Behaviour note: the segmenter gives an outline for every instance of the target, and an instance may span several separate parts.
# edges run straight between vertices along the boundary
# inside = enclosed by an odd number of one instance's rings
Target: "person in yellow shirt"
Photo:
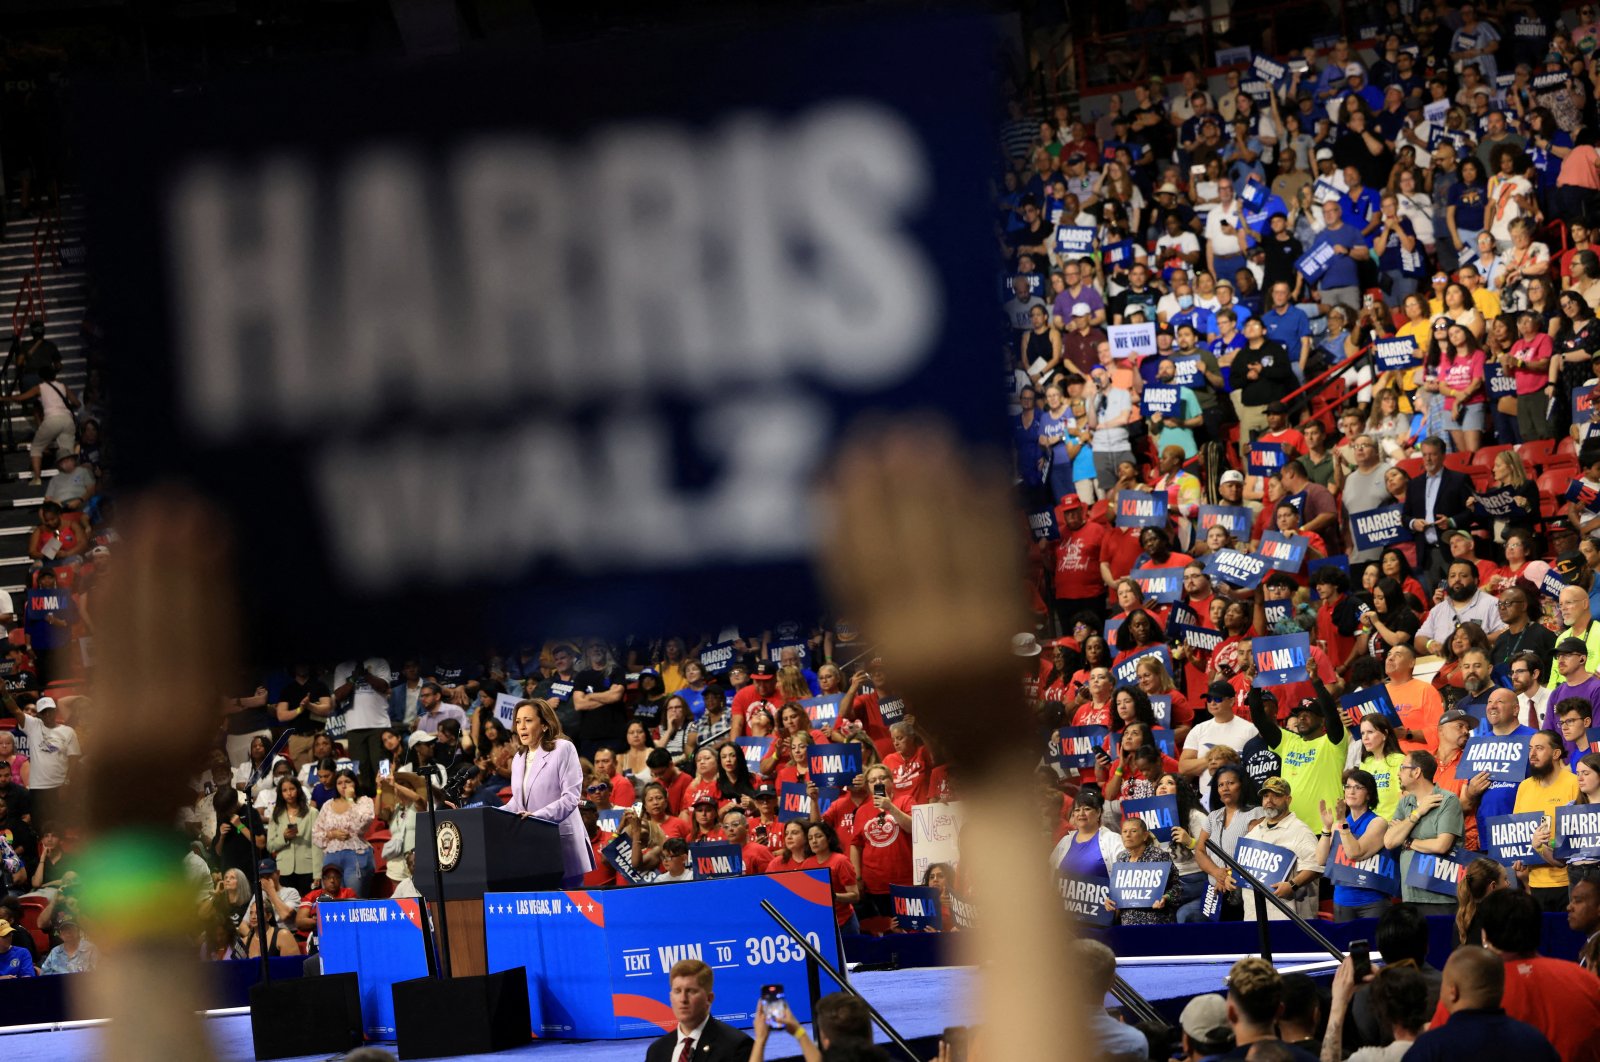
[[[1518,785],[1513,813],[1542,812],[1547,820],[1534,837],[1535,847],[1541,849],[1549,845],[1554,832],[1554,809],[1573,803],[1580,790],[1575,775],[1566,767],[1563,743],[1558,733],[1541,730],[1530,738],[1527,777]],[[1527,880],[1529,892],[1546,912],[1562,912],[1567,907],[1569,878],[1567,869],[1542,863],[1529,869],[1520,861],[1513,866],[1519,877]]]
[[[1492,320],[1502,314],[1502,305],[1499,295],[1484,284],[1481,274],[1474,267],[1460,270],[1461,281],[1471,295],[1473,304],[1486,321]]]

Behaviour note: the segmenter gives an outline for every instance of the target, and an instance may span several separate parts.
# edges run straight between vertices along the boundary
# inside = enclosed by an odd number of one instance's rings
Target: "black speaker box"
[[[299,1056],[344,1053],[364,1045],[364,1035],[357,976],[354,972],[260,982],[252,985],[249,992],[254,1053],[259,1060]]]
[[[392,990],[396,1020],[397,1054],[400,1059],[442,1057],[495,1052],[529,1044],[532,1039],[531,1018],[524,967],[484,975],[447,978],[422,978],[394,983]]]

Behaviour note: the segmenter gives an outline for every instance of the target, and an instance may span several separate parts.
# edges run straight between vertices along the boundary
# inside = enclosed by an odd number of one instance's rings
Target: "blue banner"
[[[1237,539],[1247,539],[1252,527],[1253,518],[1251,510],[1244,506],[1201,505],[1198,510],[1199,528],[1202,533],[1211,527],[1219,524],[1229,530]]]
[[[1159,660],[1170,674],[1172,670],[1170,653],[1166,645],[1164,643],[1150,646],[1137,652],[1116,664],[1113,669],[1115,685],[1121,686],[1125,685],[1132,686],[1137,685],[1137,665],[1147,658],[1154,658]]]
[[[1108,732],[1107,727],[1097,726],[1068,726],[1053,731],[1047,743],[1046,758],[1066,768],[1081,769],[1092,768],[1096,761],[1094,750],[1103,747],[1104,738]]]
[[[1385,848],[1364,860],[1353,860],[1343,847],[1344,832],[1337,832],[1330,859],[1325,869],[1325,876],[1333,883],[1377,891],[1393,897],[1400,895],[1399,869],[1395,859]],[[1387,825],[1380,820],[1370,828],[1381,830]]]
[[[1035,541],[1055,541],[1060,539],[1060,533],[1053,507],[1028,512],[1028,519],[1030,531]]]
[[[619,807],[614,807],[609,809],[597,810],[596,815],[597,827],[603,832],[614,835],[619,829],[622,817],[626,809]]]
[[[690,845],[689,865],[697,881],[709,878],[743,875],[744,869],[741,846],[726,842],[709,842]]]
[[[1168,628],[1178,625],[1184,625],[1201,627],[1205,626],[1209,619],[1203,620],[1196,611],[1183,601],[1176,601],[1168,613]]]
[[[1563,861],[1600,862],[1600,805],[1584,804],[1580,805],[1570,805],[1556,809],[1553,842],[1555,856]]]
[[[1110,883],[1107,877],[1086,876],[1058,871],[1057,885],[1066,913],[1076,921],[1094,925],[1107,926],[1112,924],[1112,913],[1105,905],[1105,900],[1109,897]]]
[[[1208,628],[1180,625],[1175,628],[1175,632],[1181,639],[1184,645],[1193,650],[1201,652],[1213,652],[1226,636],[1220,631]]]
[[[805,783],[795,783],[783,783],[779,788],[779,805],[777,811],[777,817],[780,822],[786,823],[792,820],[809,820],[812,808]]]
[[[1526,777],[1528,765],[1528,751],[1531,735],[1527,734],[1503,736],[1485,734],[1471,736],[1463,752],[1457,772],[1458,777],[1467,778],[1485,771],[1493,781],[1519,783]]]
[[[1260,53],[1251,56],[1250,67],[1252,79],[1265,82],[1275,89],[1286,89],[1290,79],[1287,65]]]
[[[1165,728],[1172,727],[1172,696],[1168,694],[1149,694],[1148,696],[1158,727]]]
[[[1248,470],[1250,474],[1264,476],[1279,471],[1286,462],[1284,447],[1279,443],[1252,441],[1249,448]]]
[[[1516,397],[1516,384],[1514,376],[1506,372],[1497,360],[1489,360],[1486,366],[1485,382],[1487,394],[1490,400],[1506,397]]]
[[[1413,336],[1397,336],[1392,338],[1377,339],[1372,344],[1375,366],[1380,371],[1402,371],[1414,367],[1417,362],[1418,344]]]
[[[809,747],[809,774],[819,787],[841,788],[849,785],[856,775],[861,774],[861,745],[853,742],[834,744],[819,744]]]
[[[1315,285],[1327,271],[1336,254],[1332,244],[1323,243],[1314,247],[1296,262],[1296,267],[1308,284]]]
[[[1483,818],[1480,823],[1480,842],[1486,855],[1509,867],[1519,860],[1530,866],[1544,865],[1542,859],[1535,854],[1532,843],[1532,837],[1546,821],[1545,813],[1538,811]]]
[[[1286,536],[1279,532],[1268,530],[1262,534],[1256,555],[1265,558],[1274,570],[1291,574],[1298,574],[1304,565],[1309,541],[1303,536]]]
[[[1093,252],[1096,238],[1096,229],[1091,226],[1061,226],[1056,230],[1055,249],[1058,254],[1079,257],[1088,256]]]
[[[1195,389],[1207,386],[1204,374],[1203,365],[1200,357],[1195,355],[1173,358],[1175,374],[1172,382],[1178,386]]]
[[[711,646],[701,651],[699,658],[702,667],[708,674],[721,676],[726,673],[737,661],[737,655],[733,641],[726,641]]]
[[[1200,910],[1201,920],[1209,922],[1215,922],[1219,920],[1223,904],[1222,893],[1218,890],[1216,881],[1208,875],[1205,892]]]
[[[1358,552],[1380,550],[1398,542],[1410,540],[1411,535],[1405,524],[1402,505],[1395,504],[1351,514],[1350,519],[1354,549]]]
[[[829,729],[838,721],[843,699],[843,694],[835,694],[803,699],[800,703],[808,713],[813,728],[821,730]]]
[[[1147,601],[1164,604],[1171,604],[1180,600],[1183,592],[1183,568],[1177,567],[1151,569],[1134,569],[1129,576],[1138,583]]]
[[[1262,603],[1262,611],[1266,626],[1269,630],[1289,621],[1293,615],[1293,600],[1280,600],[1278,601],[1267,601]]]
[[[1104,259],[1108,267],[1113,270],[1129,268],[1135,260],[1136,243],[1130,239],[1125,239],[1106,245],[1103,249]]]
[[[1589,486],[1580,479],[1574,479],[1569,485],[1563,495],[1564,500],[1577,503],[1584,509],[1593,510],[1597,507],[1596,502],[1600,495],[1595,488]],[[32,595],[30,595],[30,605],[32,600]]]
[[[414,899],[364,901],[333,901],[317,904],[319,944],[324,974],[357,972],[364,1033],[371,1040],[393,1040],[396,1036],[392,984],[429,975],[421,928],[421,901]]]
[[[1351,716],[1356,726],[1368,715],[1376,713],[1399,726],[1400,721],[1397,711],[1385,686],[1380,684],[1342,694],[1339,699],[1340,704]]]
[[[1587,384],[1573,389],[1571,393],[1571,419],[1573,424],[1580,425],[1589,422],[1592,418],[1593,394],[1596,384]]]
[[[769,737],[743,737],[735,739],[735,743],[741,750],[751,774],[760,775],[760,763],[767,753],[773,739]]]
[[[1296,860],[1295,854],[1286,848],[1255,839],[1243,838],[1238,843],[1234,856],[1236,861],[1269,888],[1287,880],[1293,872]],[[1247,887],[1247,883],[1234,874],[1235,884],[1239,887]]]
[[[890,884],[890,892],[897,928],[907,932],[939,931],[943,929],[940,897],[938,888]]]
[[[1517,501],[1519,495],[1514,487],[1500,487],[1477,495],[1479,507],[1490,516],[1496,518],[1508,518],[1518,508]]]
[[[675,1026],[670,1006],[668,972],[677,961],[693,958],[706,962],[715,972],[717,990],[712,1015],[737,1027],[749,1027],[763,983],[805,984],[805,953],[763,913],[759,903],[769,901],[831,962],[840,961],[828,872],[810,870],[680,883],[668,888],[488,894],[485,898],[485,931],[489,972],[522,966],[527,969],[533,1031],[539,1038],[618,1039],[660,1034]],[[790,992],[789,1006],[799,1021],[810,1020],[807,992]],[[715,912],[715,918],[682,918],[685,910]],[[832,982],[824,976],[823,992],[832,990]]]
[[[1110,897],[1118,909],[1149,909],[1163,897],[1173,865],[1170,861],[1149,862],[1116,862],[1109,867]]]
[[[1225,549],[1206,555],[1207,572],[1214,577],[1245,590],[1253,590],[1259,585],[1269,568],[1267,561],[1263,558],[1242,553],[1236,550]]]
[[[905,714],[906,708],[904,698],[896,697],[885,701],[880,697],[878,704],[879,713],[885,726],[891,726],[901,721]]]
[[[1251,649],[1255,670],[1251,685],[1257,687],[1270,687],[1308,681],[1310,643],[1309,634],[1303,632],[1296,634],[1254,638]]]
[[[1175,383],[1171,385],[1147,385],[1143,393],[1143,411],[1146,416],[1157,414],[1169,417],[1179,414],[1183,404],[1182,389]]]
[[[1568,585],[1562,576],[1553,568],[1549,568],[1541,577],[1539,584],[1539,589],[1542,596],[1553,601],[1559,600],[1560,593]]]
[[[768,658],[771,663],[778,664],[781,660],[783,652],[787,649],[794,649],[801,666],[806,666],[809,661],[809,647],[804,640],[787,639],[785,640],[774,640],[768,647]]]
[[[1166,492],[1141,492],[1124,490],[1117,493],[1115,527],[1163,527],[1167,524],[1168,500]]]
[[[1172,829],[1175,825],[1179,825],[1177,800],[1175,796],[1165,795],[1133,800],[1123,800],[1121,806],[1123,817],[1134,816],[1142,819],[1161,842],[1166,843],[1171,841]]]
[[[657,875],[657,870],[641,868],[635,861],[632,841],[627,833],[618,833],[601,851],[601,855],[617,872],[623,878],[633,885],[647,884],[654,881]]]
[[[1258,210],[1265,204],[1269,191],[1259,179],[1252,175],[1238,188],[1238,197],[1250,211]]]
[[[1476,858],[1476,853],[1464,853],[1458,848],[1446,855],[1437,855],[1418,852],[1413,852],[1403,880],[1405,886],[1426,891],[1454,899],[1458,896],[1458,882],[1465,865],[1463,859]]]

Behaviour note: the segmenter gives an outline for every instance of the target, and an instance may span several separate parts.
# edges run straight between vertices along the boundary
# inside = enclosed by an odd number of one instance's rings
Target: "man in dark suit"
[[[751,1036],[710,1016],[713,999],[713,972],[707,964],[697,959],[685,959],[672,966],[669,977],[671,1007],[678,1024],[677,1028],[654,1041],[647,1051],[646,1062],[747,1062],[753,1043]]]
[[[1412,532],[1417,551],[1418,575],[1430,593],[1445,577],[1451,557],[1444,534],[1453,528],[1472,526],[1467,500],[1475,491],[1468,475],[1444,467],[1444,442],[1437,437],[1430,436],[1421,443],[1423,470],[1408,486],[1403,512],[1406,525]]]

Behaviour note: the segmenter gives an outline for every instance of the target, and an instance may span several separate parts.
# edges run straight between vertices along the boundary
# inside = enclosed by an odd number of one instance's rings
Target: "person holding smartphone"
[[[804,1062],[822,1062],[823,1056],[817,1044],[811,1040],[804,1027],[795,1019],[786,1002],[781,995],[781,986],[767,986],[780,989],[780,994],[775,998],[770,998],[765,990],[756,1010],[757,1018],[753,1025],[753,1045],[749,1055],[749,1062],[764,1062],[764,1054],[770,1034],[775,1029],[781,1029],[794,1038],[800,1048]]]
[[[866,780],[872,796],[872,809],[863,808],[855,814],[853,836],[850,843],[850,859],[862,893],[855,907],[862,922],[874,918],[890,919],[893,915],[890,885],[913,885],[911,826],[910,812],[915,798],[908,792],[893,796],[893,772],[881,764],[876,764],[866,770]]]

